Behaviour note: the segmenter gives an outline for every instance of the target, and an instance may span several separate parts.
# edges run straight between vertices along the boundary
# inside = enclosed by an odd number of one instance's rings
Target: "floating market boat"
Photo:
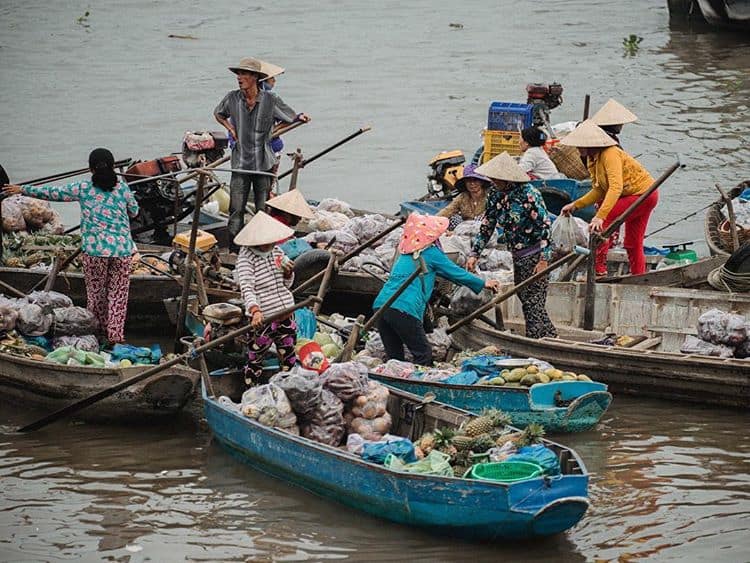
[[[400,472],[363,460],[354,454],[273,428],[261,425],[206,394],[205,388],[203,394],[206,418],[214,436],[229,452],[254,468],[315,493],[384,519],[425,529],[430,532],[481,540],[519,540],[561,533],[577,524],[588,509],[588,474],[583,463],[574,451],[564,446],[545,440],[544,444],[556,453],[563,472],[557,477],[537,477],[513,483],[506,483]],[[416,433],[441,427],[456,427],[472,416],[464,411],[434,402],[424,403],[418,397],[391,388],[388,409],[393,419],[393,432],[414,439]]]
[[[390,386],[422,396],[432,393],[438,401],[478,414],[484,409],[494,408],[499,409],[510,416],[513,425],[523,428],[532,423],[541,424],[549,432],[559,433],[585,431],[595,426],[609,407],[612,397],[605,384],[596,382],[574,381],[561,381],[535,384],[530,387],[521,387],[486,385],[462,385],[403,378],[375,373],[371,373],[370,377]]]
[[[103,390],[153,366],[137,366],[122,368],[102,368],[87,366],[63,365],[7,353],[0,353],[0,396],[13,399],[20,404],[38,406],[51,409],[58,409]],[[80,411],[78,415],[81,419],[114,422],[134,422],[149,418],[171,416],[181,410],[195,394],[196,384],[200,376],[199,372],[183,366],[175,366],[120,391],[115,394]]]
[[[506,328],[515,328],[517,332],[497,330],[477,321],[452,333],[455,346],[465,349],[495,345],[505,353],[517,357],[533,357],[548,361],[560,369],[586,373],[589,377],[607,384],[612,391],[666,399],[745,408],[750,407],[750,360],[679,353],[687,335],[696,335],[697,318],[703,313],[713,308],[737,313],[750,319],[750,297],[746,294],[729,294],[717,291],[610,284],[596,284],[594,331],[581,330],[585,301],[585,284],[552,282],[549,287],[547,309],[560,334],[560,338],[529,339],[522,335],[523,317],[519,302],[515,297],[503,303],[501,307]],[[590,343],[603,338],[607,333],[630,337],[622,341],[630,347]]]
[[[704,231],[707,245],[712,255],[728,258],[732,252],[731,246],[732,242],[731,233],[729,225],[728,213],[725,210],[726,204],[722,199],[718,199],[715,203],[710,206],[706,212],[704,220]],[[750,189],[750,180],[738,184],[727,192],[727,196],[732,200],[736,201],[745,190]],[[739,241],[741,245],[746,238],[750,241],[750,230],[744,229],[738,229]]]

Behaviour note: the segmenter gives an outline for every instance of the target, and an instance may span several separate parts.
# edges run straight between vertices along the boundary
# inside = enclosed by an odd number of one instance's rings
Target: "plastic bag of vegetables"
[[[19,306],[18,311],[18,317],[16,321],[16,329],[22,334],[28,336],[40,336],[46,334],[50,329],[54,318],[52,314],[44,313],[43,308],[35,304],[29,303]]]
[[[277,385],[271,383],[250,388],[244,392],[241,399],[240,408],[242,412],[246,417],[254,419],[263,425],[287,429],[296,426],[297,419],[285,392]]]
[[[368,393],[368,371],[366,366],[358,362],[351,361],[349,362],[332,364],[322,375],[321,379],[324,387],[335,394],[339,399],[346,402]]]
[[[311,416],[322,400],[323,385],[317,371],[307,370],[296,365],[290,372],[281,372],[275,375],[270,379],[270,383],[276,385],[283,390],[287,397],[293,410],[298,416],[303,417]]]
[[[54,332],[56,336],[76,336],[89,335],[95,333],[98,328],[98,323],[92,312],[82,307],[73,306],[54,309]]]
[[[302,436],[311,439],[315,441],[333,446],[337,446],[341,443],[346,431],[343,415],[343,411],[344,407],[342,401],[331,392],[325,389],[322,391],[322,400],[316,409],[312,412],[311,416],[302,423],[300,428]]]

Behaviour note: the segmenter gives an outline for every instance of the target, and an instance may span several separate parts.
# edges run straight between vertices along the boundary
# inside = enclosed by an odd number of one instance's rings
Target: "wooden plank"
[[[662,341],[662,336],[652,338],[648,338],[632,346],[633,349],[643,350],[650,354],[651,349],[657,347]]]

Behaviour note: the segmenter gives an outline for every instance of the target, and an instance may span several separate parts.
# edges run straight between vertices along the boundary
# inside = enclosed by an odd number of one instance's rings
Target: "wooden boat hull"
[[[483,540],[517,540],[560,533],[575,525],[588,509],[587,491],[588,477],[583,470],[579,475],[564,475],[558,479],[538,478],[511,484],[402,473],[369,462],[339,449],[326,446],[276,429],[263,426],[207,396],[204,389],[204,403],[207,422],[217,440],[237,458],[257,469],[322,496],[336,500],[351,507],[391,521],[423,528],[433,533]]]
[[[704,232],[707,246],[712,255],[727,258],[731,255],[732,251],[729,245],[722,238],[719,234],[719,227],[724,221],[728,219],[728,214],[724,212],[725,205],[724,201],[719,199],[707,209],[704,219]],[[734,201],[746,188],[750,187],[750,181],[746,181],[739,184],[727,192],[727,196]]]
[[[565,381],[537,384],[529,388],[521,388],[500,386],[456,385],[437,382],[425,382],[371,373],[370,377],[394,387],[421,396],[432,393],[438,401],[478,414],[484,409],[491,408],[500,409],[509,415],[513,425],[523,428],[532,423],[541,424],[548,432],[561,433],[585,431],[594,427],[599,421],[610,405],[613,396],[607,390],[607,386],[597,382],[581,382]],[[574,401],[566,407],[555,407],[554,395],[559,390],[564,401]]]
[[[5,397],[52,410],[64,407],[75,401],[89,396],[143,371],[151,366],[138,366],[127,368],[102,368],[62,365],[0,353],[0,393]],[[130,422],[148,418],[170,416],[181,410],[194,396],[199,372],[183,366],[175,366],[163,372],[129,387],[81,411],[77,416],[81,419],[114,422]]]
[[[453,334],[454,342],[461,348],[478,348],[491,344],[496,346],[512,356],[523,357],[534,357],[549,361],[562,370],[585,373],[594,379],[606,383],[613,391],[642,396],[744,408],[750,407],[750,361],[735,359],[723,359],[667,352],[621,348],[552,338],[532,339],[508,332],[502,332],[476,324],[460,329]]]

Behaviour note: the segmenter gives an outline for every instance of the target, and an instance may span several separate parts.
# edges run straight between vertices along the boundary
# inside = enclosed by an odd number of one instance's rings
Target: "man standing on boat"
[[[237,141],[232,151],[232,169],[253,172],[262,172],[266,174],[233,172],[230,181],[230,200],[228,228],[233,238],[243,229],[245,209],[251,186],[253,190],[256,210],[263,210],[272,185],[273,176],[271,172],[275,163],[275,157],[269,143],[275,121],[291,123],[297,120],[306,122],[311,119],[305,114],[297,114],[276,95],[259,87],[259,81],[265,77],[261,70],[260,61],[252,58],[245,58],[240,61],[239,65],[228,69],[236,74],[239,88],[228,93],[215,109],[214,114],[216,119]]]

